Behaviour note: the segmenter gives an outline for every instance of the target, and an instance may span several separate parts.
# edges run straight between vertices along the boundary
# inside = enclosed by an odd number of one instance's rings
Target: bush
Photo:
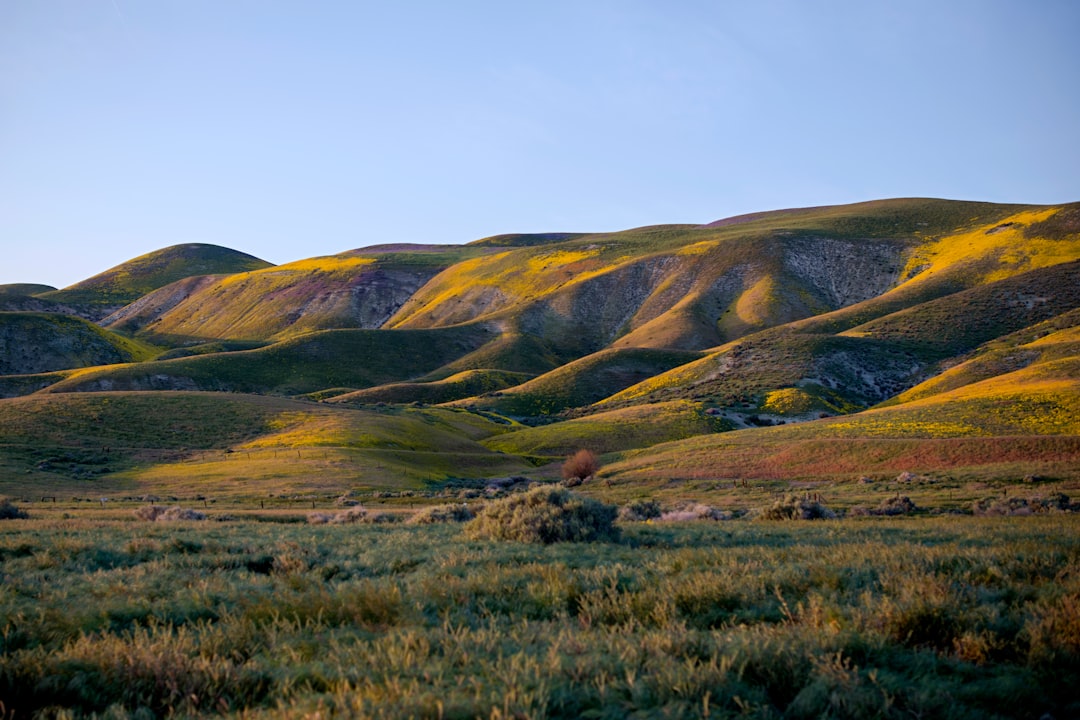
[[[466,522],[475,518],[475,514],[466,504],[448,504],[439,506],[428,507],[416,513],[407,521],[411,524],[431,524],[449,522]]]
[[[201,512],[176,506],[168,507],[157,505],[146,505],[135,509],[133,513],[137,519],[147,521],[206,520],[206,515]]]
[[[524,493],[488,503],[466,527],[466,535],[473,539],[493,539],[540,543],[608,541],[618,541],[619,531],[613,524],[618,512],[617,508],[560,488],[540,487]]]
[[[14,505],[7,499],[0,500],[0,520],[15,519],[25,519],[29,517],[28,513],[20,509]]]
[[[702,520],[712,520],[716,521],[731,519],[731,514],[716,507],[698,503],[689,503],[661,515],[660,520],[666,522],[678,522]]]
[[[599,468],[599,460],[595,453],[589,450],[581,449],[566,460],[562,467],[562,476],[569,486],[579,484],[595,474]]]
[[[913,514],[917,509],[915,503],[907,496],[897,495],[882,502],[873,514],[878,515],[891,516]]]
[[[622,521],[638,522],[653,519],[660,518],[662,513],[659,503],[651,500],[649,501],[640,501],[628,504],[620,509],[618,515],[618,519]]]
[[[791,495],[776,501],[774,505],[761,511],[758,517],[764,520],[799,520],[834,519],[838,516],[820,501],[807,496],[799,497]]]

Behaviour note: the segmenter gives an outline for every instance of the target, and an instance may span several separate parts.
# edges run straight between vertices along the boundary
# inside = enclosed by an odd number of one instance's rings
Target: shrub
[[[800,497],[789,495],[782,499],[777,500],[772,506],[761,511],[758,517],[764,520],[799,520],[834,519],[838,516],[820,501],[807,496]]]
[[[147,521],[206,520],[206,515],[201,512],[176,506],[168,507],[157,505],[147,505],[136,508],[133,513],[137,519]]]
[[[206,515],[202,512],[177,506],[166,508],[156,519],[158,521],[164,521],[187,520],[201,521],[206,519]]]
[[[475,513],[465,504],[447,504],[445,505],[428,507],[414,514],[407,522],[414,524],[431,524],[449,522],[464,522],[474,519]]]
[[[28,513],[20,509],[14,505],[7,499],[0,500],[0,520],[15,519],[25,519],[29,517]]]
[[[146,521],[155,521],[158,517],[166,509],[162,506],[156,505],[147,505],[145,506],[140,506],[133,511],[134,516],[139,520]]]
[[[1018,516],[1029,515],[1033,512],[1027,500],[1022,498],[999,498],[995,497],[976,501],[971,505],[973,514],[979,516]]]
[[[567,459],[562,466],[562,477],[569,484],[579,484],[595,474],[599,468],[599,461],[595,453],[589,450],[581,449]]]
[[[654,500],[634,502],[620,508],[618,515],[618,519],[622,521],[642,521],[659,518],[661,517],[662,513],[659,503]]]
[[[549,544],[559,542],[616,541],[620,532],[613,524],[618,512],[617,508],[560,488],[541,487],[487,504],[466,527],[466,535],[473,539],[496,539]]]
[[[662,514],[659,520],[667,522],[677,522],[703,520],[712,520],[716,521],[731,519],[731,514],[718,508],[700,503],[691,503]]]
[[[915,512],[917,507],[913,501],[907,496],[897,495],[882,502],[873,514],[878,515],[893,516],[910,514]]]
[[[353,506],[332,515],[328,521],[333,524],[348,524],[367,521],[367,510],[360,506]]]

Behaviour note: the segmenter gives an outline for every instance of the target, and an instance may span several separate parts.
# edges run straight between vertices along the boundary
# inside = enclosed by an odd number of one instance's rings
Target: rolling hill
[[[0,394],[25,396],[0,401],[0,417],[25,418],[0,427],[0,483],[59,482],[61,475],[36,467],[29,418],[62,411],[70,425],[51,440],[51,456],[89,452],[84,441],[120,447],[132,431],[131,452],[95,475],[122,487],[215,485],[245,493],[235,461],[244,452],[247,488],[316,485],[338,488],[365,476],[365,488],[420,487],[425,483],[526,472],[552,477],[557,467],[534,468],[583,446],[605,454],[602,492],[618,498],[691,487],[706,493],[719,481],[851,482],[854,476],[914,470],[996,482],[1036,474],[1079,480],[1080,206],[1003,205],[915,198],[757,213],[699,225],[660,225],[617,232],[501,235],[458,246],[376,246],[276,266],[214,246],[177,246],[144,256],[61,291],[14,285],[0,295],[0,321]],[[168,419],[170,442],[129,424],[160,417],[142,398],[154,398],[201,426]],[[100,314],[100,326],[69,315],[89,309]],[[213,442],[203,437],[202,423],[218,428]],[[124,412],[102,411],[114,399]]]
[[[67,315],[30,312],[0,312],[0,376],[34,374],[74,368],[147,360],[160,353],[160,349],[143,342],[111,332],[83,319]]]
[[[197,275],[228,274],[269,267],[271,264],[250,255],[215,245],[191,243],[173,246],[142,255],[68,287],[39,294],[42,299],[64,304],[79,306],[90,319],[98,320],[118,308],[134,301],[148,293],[181,279]]]
[[[215,339],[248,340],[278,339],[316,330],[335,329],[373,329],[381,327],[405,301],[439,271],[465,257],[483,254],[484,250],[453,247],[401,246],[356,250],[338,255],[297,261],[284,265],[221,276],[187,278],[167,285],[104,319],[105,326],[176,342],[205,341]]]

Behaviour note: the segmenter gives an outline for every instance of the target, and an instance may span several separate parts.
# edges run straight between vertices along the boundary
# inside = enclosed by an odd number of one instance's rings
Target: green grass
[[[347,716],[380,717],[659,717],[1016,718],[1075,715],[1080,668],[1080,527],[1076,516],[1016,518],[917,518],[808,523],[744,522],[624,526],[620,543],[541,545],[467,540],[459,526],[320,526],[250,522],[158,523],[42,518],[5,522],[0,539],[5,581],[0,606],[0,695],[15,717],[44,713],[250,717]]]
[[[496,338],[482,326],[420,331],[333,330],[313,333],[252,350],[209,354],[129,366],[96,369],[75,375],[49,388],[48,392],[63,392],[112,389],[127,390],[173,389],[247,392],[298,395],[334,387],[362,388],[415,378],[433,371],[481,347]]]
[[[583,448],[599,453],[606,453],[646,447],[669,441],[731,429],[730,425],[719,419],[708,416],[700,405],[686,401],[674,401],[612,411],[540,426],[513,431],[484,441],[484,445],[494,450],[511,454],[561,457]]]
[[[381,403],[402,404],[413,403],[434,404],[447,403],[483,394],[495,393],[529,380],[533,375],[499,370],[466,370],[440,380],[406,383],[391,383],[368,389],[333,395],[328,401],[335,403]]]
[[[506,476],[530,470],[529,461],[488,450],[478,442],[514,427],[464,410],[434,408],[362,410],[288,399],[234,394],[169,392],[48,394],[0,401],[0,493],[23,497],[51,496],[176,495],[210,494],[215,497],[265,497],[269,494],[345,493],[357,490],[421,490],[449,478]]]
[[[572,362],[507,390],[473,401],[476,405],[514,416],[536,416],[555,415],[565,410],[590,405],[644,379],[699,358],[700,353],[643,349],[608,349]]]

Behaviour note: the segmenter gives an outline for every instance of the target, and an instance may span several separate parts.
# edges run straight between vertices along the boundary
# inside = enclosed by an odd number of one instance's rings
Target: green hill
[[[27,312],[0,312],[0,376],[43,373],[74,368],[147,360],[160,353],[160,349],[143,342],[130,339],[101,328],[83,319],[68,315]]]
[[[518,385],[533,376],[525,373],[516,373],[498,370],[466,370],[443,379],[424,382],[392,383],[357,391],[335,395],[327,402],[368,404],[375,403],[408,404],[414,403],[433,404],[447,403],[479,395],[492,393]]]
[[[111,311],[136,300],[146,294],[183,278],[199,275],[236,273],[269,267],[271,264],[247,254],[215,245],[193,243],[172,246],[140,256],[66,288],[40,294],[42,298],[57,302],[98,308],[95,319],[99,319]]]
[[[606,470],[609,479],[633,484],[725,479],[851,481],[862,475],[880,478],[906,471],[964,479],[1018,480],[1029,475],[1065,480],[1080,480],[1080,355],[1076,354],[1076,326],[1028,344],[1037,354],[1025,367],[935,392],[913,389],[914,399],[850,415],[794,425],[738,431],[717,436],[704,436],[633,452]]]
[[[486,449],[477,442],[511,428],[472,413],[441,409],[364,411],[284,398],[235,394],[176,392],[110,392],[42,395],[0,401],[0,494],[36,493],[87,495],[190,495],[207,493],[217,497],[325,493],[432,488],[451,478],[519,473],[531,468],[525,461]]]
[[[0,419],[63,413],[74,423],[52,442],[57,457],[95,445],[133,448],[97,475],[111,487],[226,487],[234,494],[312,487],[419,488],[455,477],[473,480],[524,471],[584,446],[605,454],[602,493],[625,498],[656,492],[715,492],[725,482],[752,479],[775,491],[785,483],[851,483],[856,475],[932,471],[973,483],[1046,475],[1064,483],[1080,478],[1078,362],[1080,305],[1080,204],[1053,206],[998,205],[915,198],[757,213],[700,225],[660,225],[610,233],[501,235],[460,246],[378,246],[274,267],[220,247],[178,246],[145,256],[64,291],[0,293],[0,307],[13,309],[0,372],[0,395],[36,394],[0,403]],[[11,472],[71,485],[72,472],[38,474],[32,442],[17,431],[4,462]],[[83,311],[123,303],[102,329],[82,320],[32,310]],[[171,427],[180,448],[150,437],[158,430],[124,427],[144,421]],[[103,409],[110,398],[127,410],[113,417]],[[170,408],[157,415],[140,392]],[[190,432],[179,424],[184,413],[201,426]],[[320,403],[238,394],[308,397]],[[171,347],[166,354],[129,336]],[[91,347],[127,354],[95,356]],[[552,478],[555,465],[536,471]]]
[[[121,390],[196,390],[294,395],[306,394],[329,388],[362,388],[411,379],[427,374],[491,341],[493,335],[483,326],[457,328],[387,332],[372,330],[331,330],[312,333],[251,350],[215,353],[129,365],[87,369],[49,387],[44,392],[52,393]]]
[[[588,449],[600,454],[646,447],[675,440],[729,430],[732,426],[721,419],[708,415],[700,405],[685,400],[617,410],[532,428],[525,428],[494,437],[483,442],[487,448],[510,454],[534,456],[547,456],[557,460],[580,449]]]
[[[0,285],[0,296],[29,296],[57,290],[57,288],[48,285],[27,283],[17,283],[15,284],[4,284]]]
[[[645,348],[610,348],[569,363],[510,388],[488,393],[485,397],[469,399],[468,404],[519,417],[554,415],[566,410],[591,405],[645,379],[702,357],[700,353],[674,350],[657,350]]]
[[[1066,262],[977,286],[904,309],[833,335],[815,331],[815,322],[772,329],[723,346],[706,357],[635,385],[599,403],[600,408],[656,402],[683,397],[706,399],[717,406],[756,415],[760,413],[783,416],[846,412],[879,403],[919,383],[928,375],[935,374],[940,363],[954,360],[986,342],[1080,307],[1080,262]]]

